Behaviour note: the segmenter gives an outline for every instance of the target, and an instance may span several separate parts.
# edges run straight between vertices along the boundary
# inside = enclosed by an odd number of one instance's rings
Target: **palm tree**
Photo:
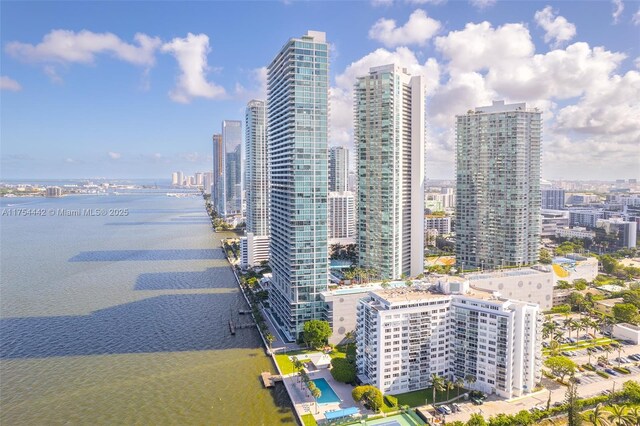
[[[589,347],[585,350],[587,350],[588,356],[588,364],[590,364],[590,360],[591,356],[594,352],[595,350],[591,347]]]
[[[640,424],[640,407],[635,406],[637,407],[630,408],[627,414],[628,415],[631,422],[630,424]]]
[[[621,344],[618,344],[617,348],[618,352],[618,362],[620,367],[622,363],[621,358],[621,353],[623,352],[623,348]]]
[[[543,330],[543,338],[548,339],[546,338],[550,338],[554,334],[557,329],[557,325],[552,321],[548,321],[543,324],[542,332]]]
[[[627,425],[631,419],[626,413],[626,407],[615,404],[611,406],[610,405],[609,409],[611,413],[609,417],[613,425],[617,425],[622,426]]]
[[[453,382],[449,380],[445,379],[444,385],[447,392],[447,401],[449,401],[450,390],[453,390],[455,386]]]
[[[473,375],[470,374],[465,376],[464,381],[467,382],[469,389],[477,380],[477,378]]]
[[[387,279],[386,279],[381,282],[381,286],[383,289],[387,289],[390,285],[390,281]]]
[[[313,397],[315,401],[316,409],[316,415],[318,412],[318,399],[321,397],[322,393],[318,388],[314,386],[311,390],[311,394]]]
[[[436,400],[436,392],[440,392],[444,390],[445,388],[445,380],[443,377],[439,376],[435,373],[434,372],[431,376],[432,385],[433,397],[432,403],[435,404]]]
[[[600,363],[606,364],[608,363],[608,359],[604,356],[600,356],[597,358],[597,362]]]
[[[456,377],[454,384],[457,388],[457,394],[458,398],[460,394],[460,390],[464,385],[464,379],[460,378],[461,377]]]
[[[609,426],[609,422],[607,421],[608,413],[602,408],[604,408],[602,403],[600,403],[588,414],[587,419],[590,422],[595,426]]]
[[[560,343],[556,340],[551,340],[549,344],[549,348],[551,355],[556,356],[559,352],[560,347]]]
[[[270,350],[272,344],[275,340],[275,336],[270,333],[267,333],[265,336],[265,339],[267,342]]]
[[[345,333],[345,339],[351,343],[354,342],[356,337],[354,329]]]
[[[605,348],[603,348],[606,354],[607,364],[609,360],[609,354],[613,352],[615,350],[609,345],[605,346],[603,347]]]

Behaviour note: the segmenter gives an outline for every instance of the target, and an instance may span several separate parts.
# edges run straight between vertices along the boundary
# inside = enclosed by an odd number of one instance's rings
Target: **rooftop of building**
[[[608,307],[612,307],[620,303],[624,303],[624,302],[623,298],[616,298],[612,299],[606,299],[595,302],[597,303]]]
[[[372,291],[372,293],[384,300],[390,303],[418,301],[423,300],[445,299],[454,296],[461,296],[484,300],[498,300],[499,298],[492,292],[474,288],[469,288],[468,292],[464,294],[445,294],[439,291],[433,286],[428,287],[420,285],[415,287],[407,287]]]
[[[550,273],[551,269],[547,270],[547,267],[538,266],[533,267],[527,267],[511,269],[507,269],[488,271],[467,273],[462,276],[470,281],[474,281],[487,279],[507,277],[523,276]]]
[[[627,323],[619,323],[615,325],[621,327],[622,327],[636,331],[640,331],[640,326],[635,325]]]

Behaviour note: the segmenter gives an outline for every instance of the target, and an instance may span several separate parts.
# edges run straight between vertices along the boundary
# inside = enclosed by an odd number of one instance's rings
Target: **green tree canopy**
[[[383,397],[381,391],[375,387],[370,385],[366,385],[364,386],[359,386],[353,389],[352,394],[353,399],[357,402],[363,402],[367,406],[374,411],[379,411],[383,404]]]
[[[570,359],[564,356],[552,356],[547,359],[544,363],[545,366],[551,370],[552,374],[559,377],[562,381],[567,374],[571,375],[576,371],[577,367],[575,363]]]
[[[339,382],[346,383],[351,383],[355,382],[356,376],[356,370],[354,365],[345,358],[333,358],[331,361],[332,368],[331,373],[334,379]]]
[[[634,305],[630,303],[622,303],[620,304],[616,304],[613,308],[613,313],[614,317],[617,321],[622,322],[630,323],[634,324],[638,322],[638,308]]]
[[[483,416],[477,413],[473,413],[467,422],[466,425],[469,426],[487,426],[487,423],[483,417]]]
[[[548,250],[544,248],[540,250],[539,261],[540,263],[545,264],[551,264],[552,262],[552,258],[551,254]]]
[[[332,332],[330,325],[327,321],[319,320],[310,320],[305,323],[303,327],[303,337],[304,341],[308,346],[315,347],[319,347],[326,343]]]

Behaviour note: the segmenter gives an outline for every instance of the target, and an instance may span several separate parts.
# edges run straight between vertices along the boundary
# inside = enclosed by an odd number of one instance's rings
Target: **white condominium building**
[[[472,388],[509,398],[531,392],[541,378],[541,318],[538,305],[508,300],[488,292],[470,289],[465,281],[454,279],[443,283],[439,287],[384,290],[374,291],[358,302],[356,325],[357,355],[357,369],[360,380],[378,387],[383,393],[396,394],[430,387],[432,374],[452,379],[473,376],[476,380]]]
[[[328,196],[329,212],[329,226],[328,233],[330,239],[336,239],[353,238],[355,235],[355,198],[353,193],[348,191],[342,192],[329,192]]]
[[[361,267],[376,270],[381,278],[398,278],[403,275],[416,276],[424,272],[424,141],[425,123],[424,119],[425,97],[422,77],[409,75],[405,69],[395,64],[370,68],[369,74],[358,78],[355,88],[355,124],[354,137],[357,153],[358,194],[357,242],[359,250],[359,263]]]
[[[329,153],[329,192],[341,192],[348,191],[348,176],[349,154],[349,149],[339,146],[330,148]]]

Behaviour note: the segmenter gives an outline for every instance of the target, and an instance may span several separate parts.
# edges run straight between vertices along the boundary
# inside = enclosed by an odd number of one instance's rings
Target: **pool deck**
[[[309,377],[313,380],[323,378],[326,380],[341,400],[341,402],[337,403],[315,404],[315,401],[308,391],[305,385],[301,383],[297,374],[291,374],[283,377],[283,381],[296,411],[302,415],[307,414],[312,414],[318,423],[326,421],[324,413],[330,411],[352,407],[357,407],[361,414],[373,414],[373,412],[364,408],[361,404],[356,404],[353,400],[351,394],[353,387],[349,385],[336,382],[327,368],[315,371],[309,372]]]

